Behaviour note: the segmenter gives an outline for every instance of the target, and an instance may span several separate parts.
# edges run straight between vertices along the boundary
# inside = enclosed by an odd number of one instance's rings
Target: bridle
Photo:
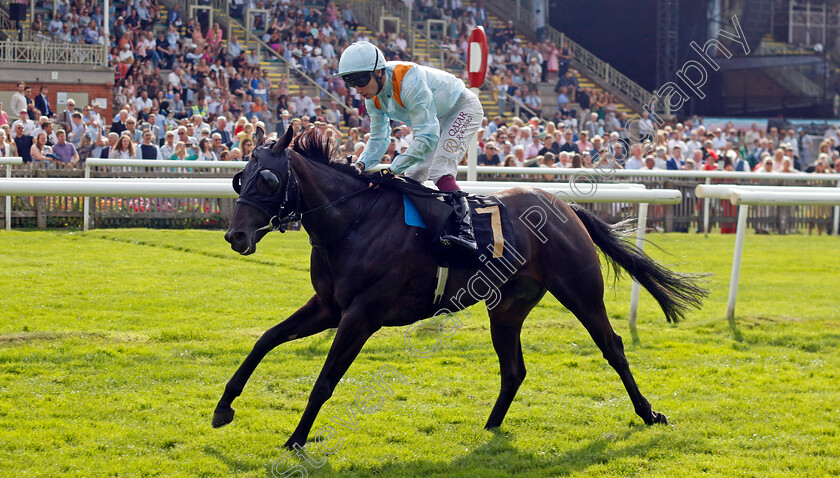
[[[292,172],[290,163],[288,160],[287,179],[284,183],[282,194],[283,198],[277,210],[273,211],[260,202],[239,196],[236,203],[242,203],[258,209],[270,218],[267,224],[255,230],[256,233],[264,230],[285,232],[288,224],[301,220],[302,214],[298,211],[299,203],[299,190],[297,182]],[[276,180],[276,176],[271,173],[272,180],[265,175],[264,179],[269,182]],[[235,183],[237,181],[239,172],[234,178]],[[269,170],[261,170],[260,175],[264,172]]]
[[[287,161],[288,166],[286,180],[283,185],[283,190],[278,192],[283,198],[275,212],[267,206],[258,201],[241,196],[237,199],[237,203],[242,203],[257,209],[264,213],[269,219],[267,224],[255,230],[255,232],[266,231],[270,232],[275,231],[285,232],[289,224],[301,220],[304,216],[326,210],[348,201],[353,198],[376,188],[377,192],[376,197],[364,211],[356,217],[354,221],[337,240],[328,245],[316,244],[310,236],[310,243],[313,247],[322,248],[334,246],[346,239],[350,233],[372,209],[378,201],[381,194],[381,190],[378,185],[371,184],[364,188],[344,195],[330,202],[302,212],[299,210],[300,204],[300,193],[298,183],[291,169],[291,162]],[[266,169],[259,172],[268,183],[278,180],[275,175]],[[234,184],[238,183],[242,171],[234,177]]]

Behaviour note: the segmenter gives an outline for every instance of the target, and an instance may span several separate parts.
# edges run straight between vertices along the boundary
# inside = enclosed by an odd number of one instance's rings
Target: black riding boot
[[[475,253],[477,249],[468,203],[466,198],[467,194],[461,191],[453,191],[446,200],[453,206],[455,218],[455,223],[458,229],[456,234],[445,234],[441,236],[440,241],[442,245],[448,248],[457,248],[470,253]]]

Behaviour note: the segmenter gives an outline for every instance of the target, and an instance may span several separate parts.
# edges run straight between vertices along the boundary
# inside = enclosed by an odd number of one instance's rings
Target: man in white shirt
[[[58,35],[62,30],[63,24],[60,19],[60,17],[56,14],[50,22],[48,28],[49,32],[53,35]]]
[[[698,140],[698,133],[695,131],[691,131],[689,140],[685,144],[684,153],[685,157],[694,157],[694,151],[702,148],[702,144]]]
[[[640,138],[642,143],[646,141],[653,141],[654,127],[652,120],[649,117],[649,113],[646,111],[644,111],[640,120],[638,121]]]
[[[679,148],[684,151],[686,149],[686,145],[684,141],[678,139],[678,133],[675,131],[670,134],[671,138],[667,142],[667,150],[668,152],[672,151],[675,147]]]
[[[197,142],[201,140],[202,136],[201,132],[204,130],[208,131],[208,133],[212,131],[211,125],[203,121],[203,117],[197,114],[193,115],[191,119],[194,127],[194,137]]]
[[[32,136],[36,128],[35,124],[31,119],[30,121],[26,108],[20,110],[18,115],[19,119],[15,121],[12,125],[12,138],[16,137],[16,125],[22,124],[24,129],[24,135]]]
[[[153,104],[152,100],[148,96],[148,92],[144,89],[140,91],[140,96],[134,99],[133,101],[135,109],[138,113],[141,112],[146,108],[152,109]]]
[[[299,96],[292,98],[292,105],[295,111],[295,116],[301,117],[305,115],[311,117],[315,115],[315,106],[313,100],[306,93],[303,89],[299,89]]]
[[[22,110],[27,110],[27,105],[26,96],[24,95],[25,83],[26,82],[20,81],[17,84],[17,90],[12,96],[11,103],[10,101],[11,112],[16,113]]]
[[[714,131],[714,137],[712,140],[712,144],[713,148],[717,151],[723,151],[726,147],[727,139],[723,136],[721,128],[716,128]]]
[[[642,147],[638,144],[634,144],[631,148],[631,157],[624,163],[624,168],[630,170],[637,170],[642,169],[643,165],[644,165],[642,155]]]

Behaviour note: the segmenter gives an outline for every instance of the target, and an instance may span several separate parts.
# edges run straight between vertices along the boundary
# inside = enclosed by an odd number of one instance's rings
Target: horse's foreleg
[[[231,407],[232,401],[240,395],[247,381],[257,366],[269,351],[281,344],[289,341],[315,334],[338,325],[338,315],[327,306],[316,294],[310,300],[287,319],[268,330],[258,339],[253,348],[226,386],[223,394],[215,409],[212,424],[215,429],[231,422],[234,416],[234,411]]]
[[[324,365],[316,381],[301,419],[296,429],[284,446],[290,448],[304,445],[310,430],[322,406],[331,396],[338,383],[355,359],[367,340],[379,327],[373,326],[370,318],[362,314],[345,314],[342,318]]]

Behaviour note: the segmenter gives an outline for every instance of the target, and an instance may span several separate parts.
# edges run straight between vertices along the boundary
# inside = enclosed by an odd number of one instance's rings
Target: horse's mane
[[[290,147],[296,152],[311,161],[326,165],[340,172],[358,179],[364,179],[364,175],[354,166],[349,161],[349,159],[341,157],[336,143],[325,137],[323,133],[317,128],[312,128],[293,139]]]

